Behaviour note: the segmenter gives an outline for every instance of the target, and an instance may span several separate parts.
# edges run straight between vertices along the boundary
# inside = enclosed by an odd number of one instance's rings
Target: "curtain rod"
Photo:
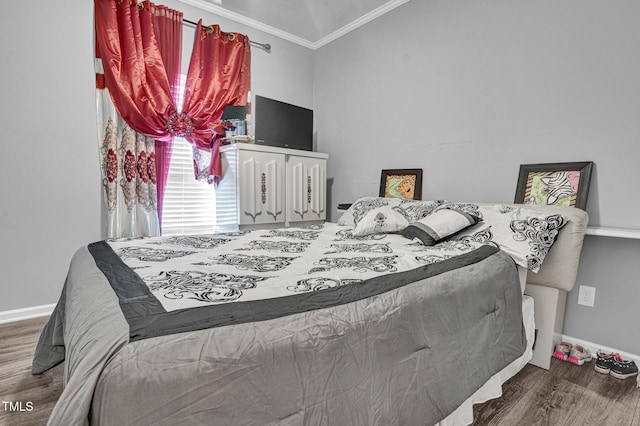
[[[271,52],[271,45],[267,43],[260,43],[250,40],[249,39],[249,43],[252,45],[257,46],[269,53]],[[189,20],[183,19],[183,23],[188,24],[192,26],[197,27],[198,23]]]

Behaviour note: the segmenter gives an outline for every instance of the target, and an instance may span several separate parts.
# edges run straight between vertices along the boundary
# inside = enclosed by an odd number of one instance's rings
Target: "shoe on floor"
[[[590,362],[592,359],[591,353],[580,345],[574,345],[570,352],[570,354],[567,360],[569,362],[576,365],[582,365],[586,362]]]
[[[553,357],[564,361],[567,361],[571,352],[573,348],[573,344],[566,342],[561,342],[555,346],[555,350],[553,354]]]
[[[614,353],[606,353],[598,351],[596,355],[595,370],[596,371],[603,374],[609,374],[613,365],[614,357]]]
[[[638,368],[634,361],[628,360],[623,360],[620,355],[621,354],[616,353],[613,357],[613,361],[610,372],[610,375],[616,378],[621,379],[626,379],[638,375]]]

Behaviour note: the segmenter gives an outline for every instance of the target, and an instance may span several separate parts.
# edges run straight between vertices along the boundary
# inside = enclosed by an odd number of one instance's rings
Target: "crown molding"
[[[231,11],[204,0],[177,0],[183,3],[231,20],[291,42],[310,49],[315,50],[358,28],[363,25],[407,2],[411,0],[391,0],[379,7],[315,42],[302,38],[276,28],[240,14]]]
[[[317,49],[356,29],[373,20],[411,0],[392,0],[379,7],[326,36],[314,43],[313,44],[313,50]]]
[[[314,49],[314,44],[307,40],[265,24],[237,13],[228,10],[203,0],[177,0],[181,2],[234,21],[275,36],[310,49]]]

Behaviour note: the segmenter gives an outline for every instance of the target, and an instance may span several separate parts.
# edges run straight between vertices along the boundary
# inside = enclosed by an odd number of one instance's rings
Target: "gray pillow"
[[[417,221],[413,222],[400,233],[410,239],[418,238],[424,245],[432,246],[464,229],[476,224],[481,220],[478,216],[464,212],[445,208],[437,211]]]

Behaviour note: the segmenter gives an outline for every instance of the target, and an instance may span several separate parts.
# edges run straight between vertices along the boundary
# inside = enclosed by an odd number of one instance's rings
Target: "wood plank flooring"
[[[505,384],[502,397],[474,407],[474,425],[514,426],[518,425],[581,426],[593,425],[604,426],[640,426],[640,389],[636,388],[635,378],[621,380],[594,372],[593,362],[579,367],[553,358],[549,371],[529,365]],[[40,333],[48,317],[34,319],[0,325],[0,409],[0,426],[44,426],[62,390],[63,374],[61,366],[40,376],[31,375],[31,360]],[[22,410],[28,410],[26,402],[31,402],[34,408],[30,411],[11,411],[9,405],[3,402],[15,402],[22,402]]]
[[[45,425],[50,414],[62,390],[63,374],[61,366],[39,376],[31,374],[31,363],[36,344],[48,317],[42,317],[33,319],[0,325],[0,401],[0,426],[32,426]],[[9,405],[3,402],[23,403],[21,407],[14,407],[13,412]],[[28,411],[27,402],[31,402],[32,410]]]
[[[571,426],[604,425],[619,426],[640,426],[640,389],[636,388],[636,377],[622,380],[596,372],[593,367],[595,361],[578,366],[552,358],[550,371],[544,370],[529,364],[503,386],[503,396],[499,398],[474,407],[474,425],[528,425]]]

